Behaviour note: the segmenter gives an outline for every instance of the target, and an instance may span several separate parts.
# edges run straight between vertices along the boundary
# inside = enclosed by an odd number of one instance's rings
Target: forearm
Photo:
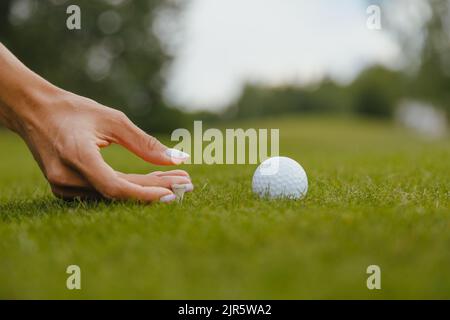
[[[38,104],[34,103],[39,96],[43,94],[58,89],[41,77],[29,69],[14,56],[5,46],[0,43],[0,122],[12,130],[17,132],[21,131],[24,122],[39,108]]]

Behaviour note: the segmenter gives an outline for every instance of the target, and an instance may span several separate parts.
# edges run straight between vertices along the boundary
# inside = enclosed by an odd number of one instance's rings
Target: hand
[[[77,197],[85,198],[134,199],[145,202],[156,201],[170,202],[176,198],[170,189],[173,184],[187,184],[187,191],[192,191],[193,187],[189,176],[185,171],[179,170],[164,172],[154,172],[146,175],[128,174],[115,171],[103,160],[99,150],[113,143],[120,144],[146,161],[159,165],[177,165],[187,159],[188,155],[182,152],[173,152],[153,137],[147,134],[132,123],[122,112],[103,106],[92,100],[53,87],[49,90],[41,90],[32,94],[22,101],[29,106],[18,106],[15,110],[27,110],[14,122],[19,124],[16,130],[26,142],[51,186],[52,192],[60,198],[69,199]]]
[[[146,175],[126,174],[115,171],[105,163],[100,153],[100,149],[114,143],[121,144],[146,161],[159,165],[176,165],[186,160],[190,156],[185,153],[165,147],[157,139],[148,135],[133,124],[122,112],[103,106],[92,100],[79,96],[56,87],[30,70],[0,43],[0,121],[24,139],[49,183],[54,194],[64,199],[105,197],[111,199],[134,199],[146,202],[155,201],[170,202],[176,198],[171,189],[172,185],[179,184],[185,185],[185,191],[193,191],[193,186],[189,176],[185,171],[179,170],[164,172],[156,172]]]

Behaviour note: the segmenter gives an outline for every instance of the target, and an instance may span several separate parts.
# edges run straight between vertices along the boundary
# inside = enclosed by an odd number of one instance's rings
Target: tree
[[[99,102],[122,110],[143,129],[155,131],[165,131],[182,125],[183,116],[181,112],[167,107],[163,100],[161,92],[164,82],[159,69],[171,58],[162,50],[159,40],[152,30],[156,10],[165,4],[163,0],[132,1],[82,0],[72,2],[41,0],[1,0],[0,5],[0,40],[32,69],[53,83],[68,90],[91,98]],[[69,30],[66,26],[66,20],[69,16],[66,12],[67,6],[77,4],[81,10],[81,30]]]
[[[395,108],[400,99],[405,95],[405,77],[399,72],[389,70],[380,66],[376,66],[362,72],[347,89],[347,94],[352,97],[353,103],[353,109],[356,113],[367,116],[383,118],[388,118],[392,116]]]
[[[421,66],[416,79],[413,84],[413,91],[418,93],[425,98],[445,108],[450,112],[450,30],[448,29],[450,24],[450,3],[446,0],[430,0],[430,4],[432,15],[426,26],[426,32],[427,36],[422,54]]]
[[[449,29],[450,21],[450,2],[447,0],[438,0],[406,1],[401,2],[401,6],[417,6],[415,16],[419,13],[422,17],[413,19],[410,25],[399,25],[395,23],[399,17],[399,13],[395,10],[395,14],[388,16],[388,20],[391,25],[391,29],[403,47],[403,53],[407,67],[405,70],[409,77],[408,96],[422,100],[426,100],[450,111],[450,33]],[[409,17],[403,16],[403,21]],[[417,23],[416,27],[413,23]]]

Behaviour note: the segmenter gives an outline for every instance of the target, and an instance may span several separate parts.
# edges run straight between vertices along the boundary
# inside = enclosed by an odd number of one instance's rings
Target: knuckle
[[[65,163],[69,162],[70,163],[73,158],[73,152],[71,152],[71,150],[69,146],[67,146],[59,145],[56,150],[57,152],[57,154],[60,160]]]
[[[113,109],[112,114],[113,119],[120,124],[127,124],[128,122],[128,118],[124,112],[117,110]]]
[[[64,171],[59,168],[53,168],[47,172],[46,177],[49,183],[53,186],[58,186],[65,185],[67,182],[66,175],[65,177]]]
[[[111,199],[121,199],[122,197],[122,191],[120,187],[113,185],[110,186],[99,192],[106,198]]]
[[[77,154],[77,144],[75,140],[71,137],[66,137],[62,139],[60,139],[55,146],[55,150],[58,157],[65,162],[71,162],[71,158],[72,160]]]
[[[155,147],[159,144],[159,140],[152,136],[148,135],[146,135],[144,139],[144,145],[148,151],[149,150],[155,149]]]

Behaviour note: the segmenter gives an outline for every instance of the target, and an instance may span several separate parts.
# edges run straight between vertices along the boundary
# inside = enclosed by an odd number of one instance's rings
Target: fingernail
[[[190,184],[176,184],[172,185],[172,189],[174,192],[178,192],[180,191],[185,192],[189,192],[193,191],[194,187],[193,184],[189,183]]]
[[[170,158],[181,159],[186,159],[190,157],[190,155],[189,154],[179,150],[171,148],[165,150],[166,154],[166,155],[170,157]]]
[[[174,194],[169,194],[167,195],[166,195],[160,198],[160,202],[166,203],[174,201],[176,199],[176,195]]]

